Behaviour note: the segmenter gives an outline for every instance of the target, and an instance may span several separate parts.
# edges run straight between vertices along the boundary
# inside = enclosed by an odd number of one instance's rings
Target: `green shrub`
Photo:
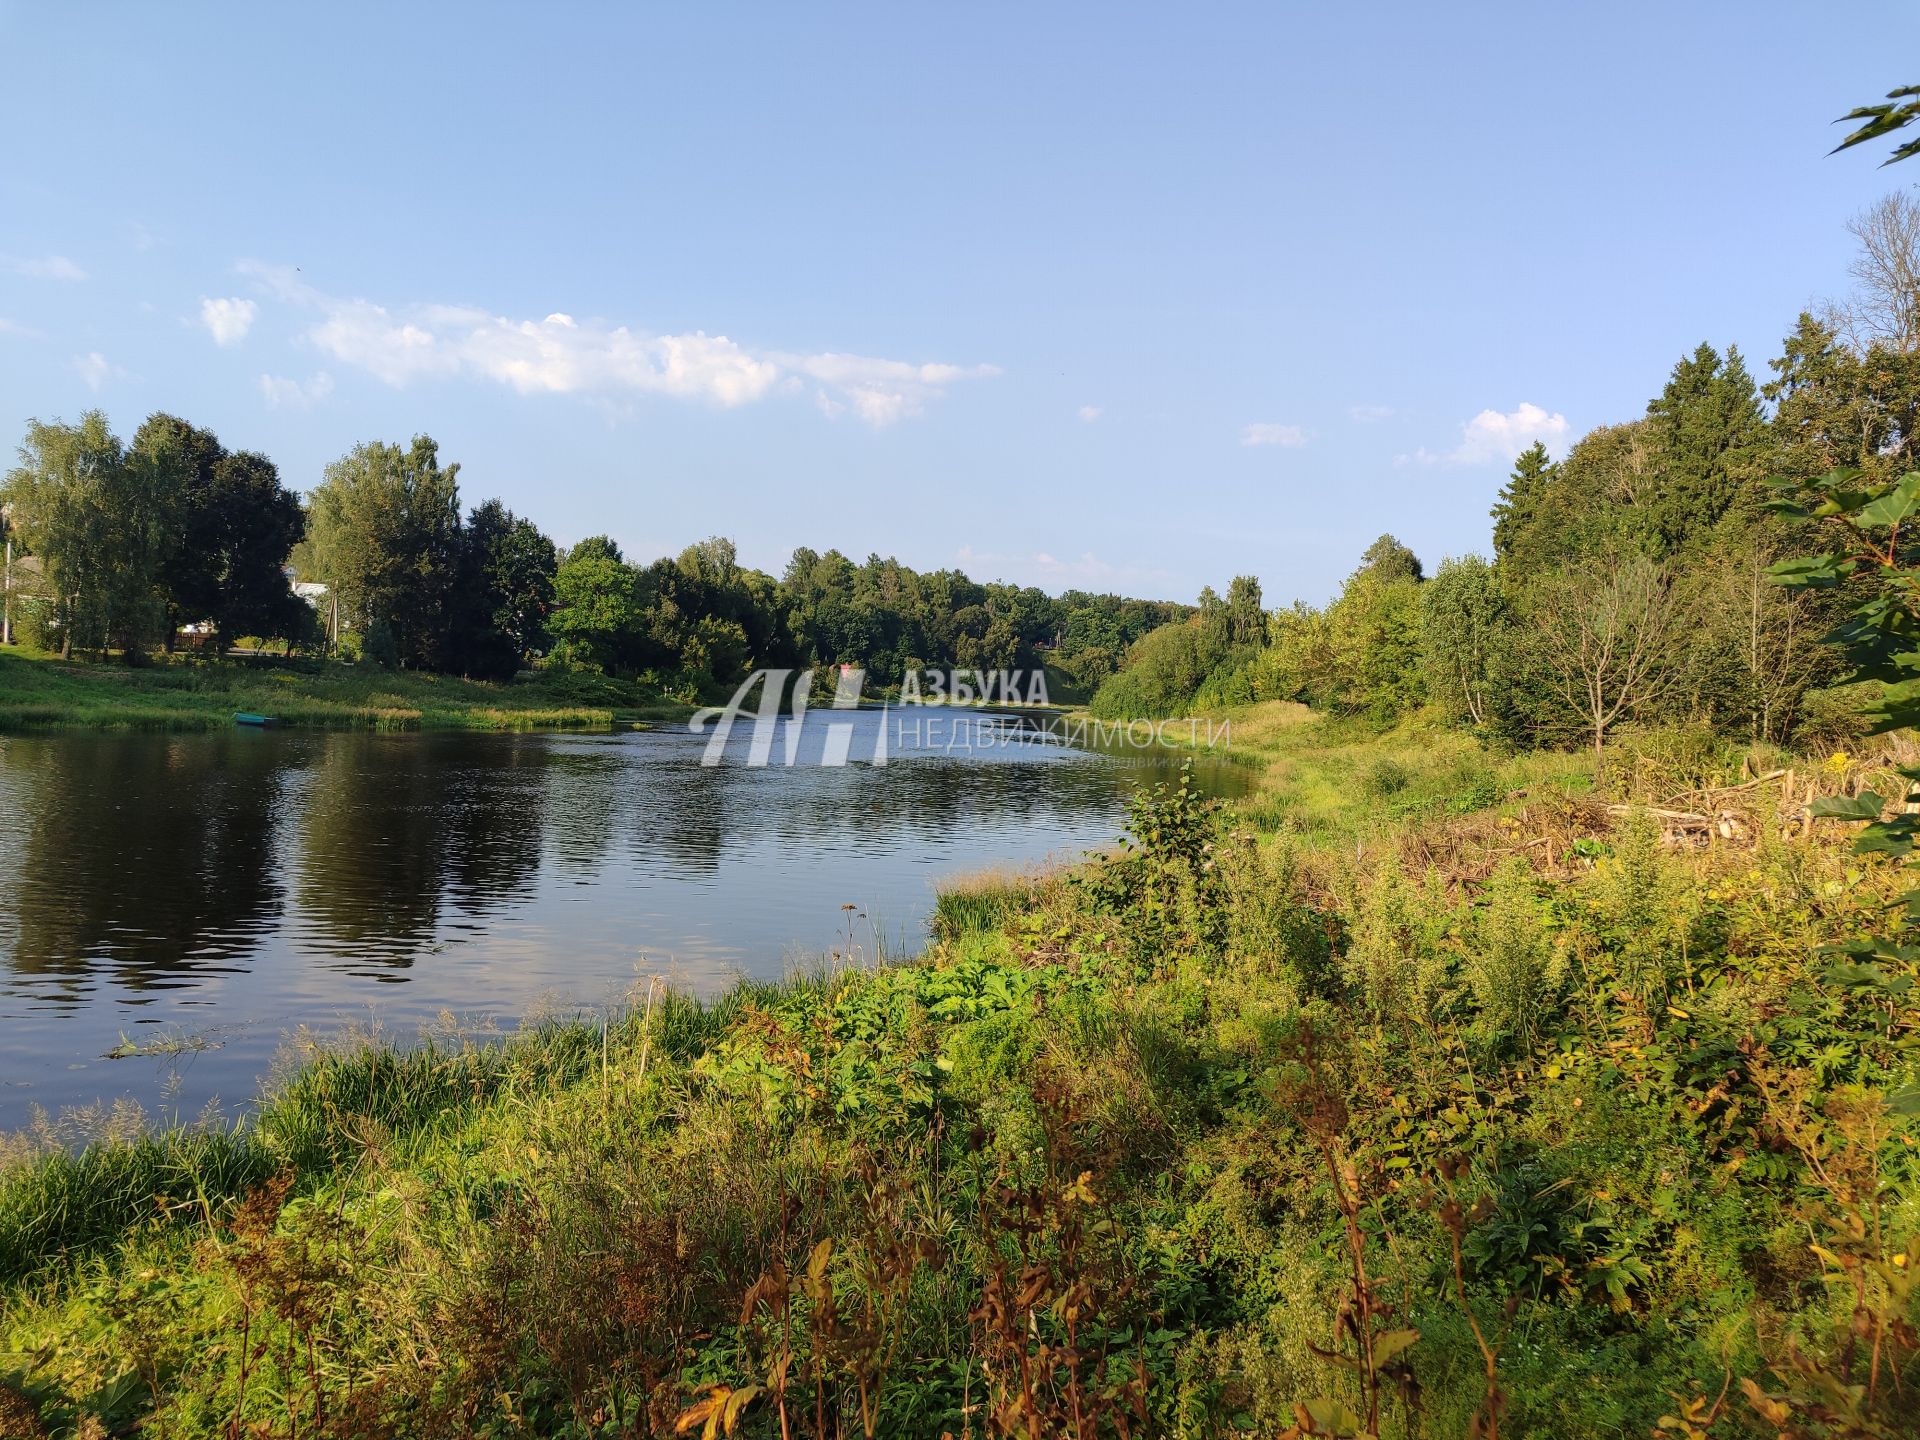
[[[1550,1027],[1565,983],[1565,961],[1545,931],[1543,912],[1528,865],[1516,857],[1502,864],[1493,875],[1462,968],[1479,1009],[1481,1029],[1488,1038],[1524,1052],[1532,1049]]]
[[[1383,758],[1372,763],[1363,774],[1361,784],[1362,791],[1370,799],[1385,799],[1399,794],[1406,789],[1412,777],[1405,766],[1390,758]]]

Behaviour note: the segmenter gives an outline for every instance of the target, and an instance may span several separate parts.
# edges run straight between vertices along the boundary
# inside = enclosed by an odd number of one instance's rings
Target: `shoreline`
[[[1735,782],[1737,746],[1692,780],[1741,823],[1702,847],[1683,842],[1632,788],[1579,796],[1564,784],[1584,756],[1496,756],[1413,724],[1377,734],[1257,707],[1241,719],[1264,778],[1221,826],[1178,785],[1143,803],[1129,847],[1059,872],[984,872],[943,886],[924,952],[882,967],[820,965],[702,999],[676,990],[479,1041],[457,1034],[309,1050],[247,1118],[0,1155],[0,1385],[52,1436],[131,1430],[210,1437],[231,1423],[307,1430],[365,1395],[389,1433],[666,1434],[724,1390],[756,1440],[802,1404],[884,1435],[958,1434],[977,1403],[1007,1404],[1022,1359],[1054,1385],[1139,1384],[1138,1404],[1165,1418],[1193,1383],[1225,1396],[1259,1434],[1354,1384],[1355,1343],[1338,1325],[1355,1266],[1394,1297],[1394,1316],[1360,1332],[1419,1380],[1434,1433],[1464,1433],[1489,1384],[1468,1320],[1505,1314],[1535,1341],[1497,1353],[1495,1381],[1514,1433],[1553,1433],[1568,1394],[1596,1395],[1624,1429],[1650,1430],[1680,1392],[1768,1374],[1777,1357],[1751,1320],[1780,1265],[1807,1264],[1805,1191],[1823,1195],[1823,1166],[1909,1163],[1911,1062],[1876,1037],[1917,1025],[1911,960],[1822,971],[1818,947],[1854,936],[1903,888],[1899,868],[1856,857],[1842,828],[1776,834],[1786,797]],[[1821,1245],[1891,1269],[1920,1255],[1910,1207],[1888,1207],[1886,1243],[1819,1221]],[[1851,1289],[1810,1284],[1770,1303],[1812,1330],[1852,1313]],[[1845,1074],[1816,1078],[1795,1056],[1843,1044],[1857,1057]],[[1800,1146],[1768,1117],[1782,1103],[1819,1132]],[[1515,1207],[1529,1215],[1525,1249],[1501,1249]],[[1871,780],[1877,756],[1825,782]]]
[[[123,732],[209,732],[233,728],[240,713],[269,717],[271,728],[342,730],[515,732],[636,730],[687,719],[698,707],[644,691],[638,684],[585,675],[547,676],[520,682],[474,681],[415,672],[370,671],[334,662],[163,661],[139,666],[64,661],[30,652],[0,651],[0,733]]]

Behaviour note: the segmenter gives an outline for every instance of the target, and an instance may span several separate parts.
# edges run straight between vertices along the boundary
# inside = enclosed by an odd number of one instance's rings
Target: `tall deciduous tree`
[[[1920,349],[1920,204],[1906,191],[1894,191],[1853,218],[1847,226],[1859,245],[1848,271],[1857,284],[1852,294],[1832,307],[1832,320],[1858,354],[1875,348],[1906,355]]]
[[[179,498],[183,488],[180,461],[170,455],[128,451],[112,433],[103,412],[87,411],[76,424],[29,422],[16,467],[8,474],[3,491],[21,542],[39,558],[54,605],[62,652],[119,644],[131,663],[164,624],[165,609],[160,588],[165,564],[179,543]]]
[[[1459,717],[1481,726],[1488,718],[1491,687],[1510,637],[1512,614],[1495,568],[1477,554],[1461,558],[1444,560],[1435,575],[1420,587],[1420,639],[1429,695]]]
[[[1267,622],[1260,583],[1255,576],[1238,576],[1231,581],[1226,601],[1228,642],[1235,646],[1264,646],[1267,641]]]
[[[1531,615],[1534,648],[1553,693],[1573,725],[1588,737],[1598,765],[1608,732],[1620,721],[1651,711],[1681,682],[1685,632],[1671,573],[1640,553],[1611,548],[1540,582]]]
[[[547,623],[555,639],[564,643],[572,656],[610,672],[619,668],[644,618],[635,571],[625,562],[615,541],[600,535],[577,543],[556,568],[554,609]]]
[[[1380,582],[1389,582],[1402,579],[1420,581],[1424,574],[1422,565],[1416,554],[1390,534],[1382,534],[1363,552],[1360,565],[1348,583],[1365,577]]]
[[[131,451],[170,467],[179,483],[176,543],[162,568],[161,581],[169,612],[168,641],[181,623],[210,620],[223,641],[243,634],[291,638],[306,626],[309,612],[291,591],[283,567],[305,531],[305,517],[297,496],[282,486],[276,467],[266,456],[250,452],[229,453],[214,434],[169,414],[157,413],[147,419],[133,437]]]
[[[1791,591],[1773,582],[1768,572],[1785,540],[1778,527],[1728,538],[1695,567],[1687,596],[1687,610],[1695,629],[1692,709],[1730,728],[1741,719],[1752,739],[1785,743],[1790,738],[1806,692],[1815,685],[1832,682],[1840,672],[1839,654],[1824,641],[1842,619],[1831,592]]]
[[[378,624],[391,633],[402,663],[431,666],[441,659],[462,540],[456,464],[441,466],[435,441],[419,435],[406,447],[378,442],[363,443],[328,467],[323,482],[311,495],[309,510],[312,576],[338,588],[343,614],[370,632]]]
[[[553,542],[532,523],[515,515],[495,498],[470,511],[463,533],[453,599],[447,664],[467,675],[498,679],[509,678],[533,652],[544,649],[548,638],[546,623],[554,603],[554,583],[558,560]]]

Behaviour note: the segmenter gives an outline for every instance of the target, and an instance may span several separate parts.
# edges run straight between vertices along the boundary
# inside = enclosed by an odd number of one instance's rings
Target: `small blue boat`
[[[237,725],[259,727],[271,727],[276,723],[273,717],[249,712],[236,712],[234,718]]]

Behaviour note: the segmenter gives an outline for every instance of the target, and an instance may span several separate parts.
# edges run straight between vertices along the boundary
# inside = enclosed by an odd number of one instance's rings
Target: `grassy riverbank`
[[[237,711],[269,715],[280,725],[323,728],[483,730],[596,729],[685,718],[693,710],[636,684],[583,675],[543,676],[535,681],[495,684],[413,672],[389,672],[319,661],[289,662],[156,663],[135,667],[67,662],[19,647],[0,651],[0,732],[67,728],[187,731],[230,727]]]
[[[942,896],[933,946],[919,964],[747,985],[710,1004],[654,992],[608,1022],[543,1025],[503,1044],[311,1050],[249,1128],[207,1126],[69,1151],[18,1141],[0,1184],[0,1435],[623,1436],[674,1432],[763,1436],[1466,1434],[1553,1436],[1911,1434],[1920,1210],[1915,1183],[1915,958],[1822,952],[1877,925],[1901,878],[1795,814],[1809,790],[1858,787],[1862,761],[1783,766],[1670,733],[1621,749],[1605,786],[1557,756],[1502,759],[1414,726],[1372,737],[1273,706],[1240,713],[1233,739],[1264,755],[1265,783],[1238,814],[1214,818],[1176,789],[1136,813],[1132,849],[1072,874],[987,876]]]

